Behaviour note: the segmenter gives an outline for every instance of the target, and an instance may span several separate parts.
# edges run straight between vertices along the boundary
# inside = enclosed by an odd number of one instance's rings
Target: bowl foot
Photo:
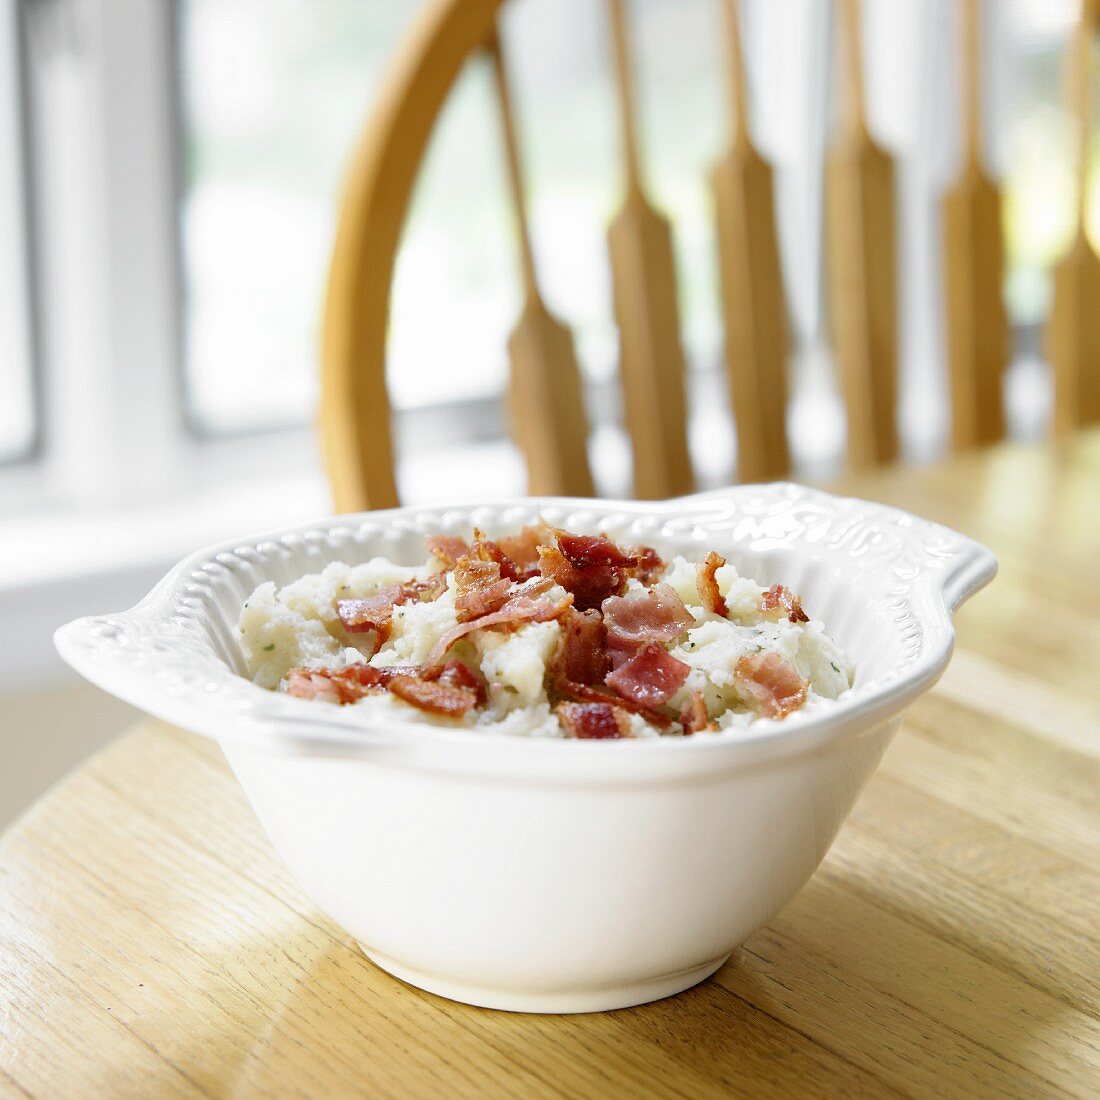
[[[520,991],[477,986],[407,966],[360,943],[360,948],[375,965],[405,982],[432,993],[456,1001],[481,1007],[515,1012],[564,1014],[612,1010],[647,1003],[682,992],[711,976],[729,958],[728,954],[694,967],[633,984],[558,992]]]

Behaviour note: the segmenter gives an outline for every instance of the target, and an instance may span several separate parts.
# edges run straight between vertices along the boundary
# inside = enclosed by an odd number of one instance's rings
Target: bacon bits
[[[601,613],[597,610],[581,612],[569,607],[560,620],[562,631],[561,645],[554,661],[556,673],[568,681],[580,684],[602,684],[611,668],[611,663],[606,648],[607,631]]]
[[[406,675],[392,678],[388,686],[391,693],[421,710],[453,718],[462,716],[478,704],[478,693],[475,689],[439,679],[432,680]]]
[[[681,710],[680,719],[685,735],[716,729],[714,723],[710,720],[702,692],[694,690]]]
[[[434,534],[426,537],[425,542],[428,551],[448,570],[452,569],[459,558],[470,555],[470,546],[462,538],[445,534]]]
[[[583,536],[556,531],[556,545],[540,546],[539,551],[539,570],[543,576],[551,578],[574,596],[574,604],[580,612],[598,608],[607,597],[621,593],[625,587],[628,569],[636,564],[635,559],[626,555],[615,543],[603,536]]]
[[[354,634],[375,631],[379,646],[388,639],[391,631],[393,607],[404,600],[403,585],[393,584],[384,587],[375,595],[360,599],[348,599],[338,600],[336,604],[337,615],[348,634]]]
[[[580,739],[615,739],[631,737],[629,714],[620,707],[604,702],[562,702],[555,708],[555,712],[568,735]]]
[[[538,574],[539,546],[553,543],[554,537],[554,529],[544,524],[524,526],[516,535],[503,537],[496,542],[501,551],[514,563],[522,578],[525,579]]]
[[[437,572],[429,575],[425,580],[416,580],[405,582],[401,585],[402,592],[406,599],[402,602],[411,602],[415,600],[422,603],[432,602],[440,597],[447,588],[447,580],[445,572]]]
[[[538,523],[496,540],[474,527],[468,542],[454,535],[434,534],[425,541],[442,568],[435,572],[409,569],[396,575],[416,578],[386,585],[368,597],[335,600],[337,624],[326,607],[316,615],[337,644],[352,642],[365,654],[374,642],[377,661],[394,660],[407,641],[429,656],[422,665],[377,667],[364,663],[338,668],[292,668],[282,679],[282,689],[291,696],[347,706],[384,691],[421,711],[477,728],[493,726],[520,705],[550,707],[567,736],[583,739],[620,739],[642,730],[635,716],[645,719],[647,733],[692,734],[718,729],[726,709],[779,720],[806,704],[811,685],[781,653],[798,632],[786,625],[810,622],[797,593],[780,583],[762,591],[755,608],[738,599],[736,623],[713,621],[731,615],[716,578],[726,559],[713,550],[695,568],[699,600],[709,612],[704,632],[690,635],[696,617],[663,576],[668,567],[653,547],[620,545],[605,535],[582,535]],[[485,629],[512,636],[527,624],[554,621],[561,627],[521,635],[503,652],[490,645],[455,647],[463,638]],[[254,652],[276,650],[251,622],[241,622],[246,644],[268,678],[274,669]],[[437,614],[401,618],[400,605],[442,599]],[[736,694],[712,697],[696,687],[727,682],[731,673]],[[740,657],[751,625],[759,625],[751,655]],[[541,733],[546,710],[528,715]],[[813,633],[797,639],[811,647],[821,639]],[[392,640],[398,622],[403,639]]]
[[[641,706],[654,709],[663,705],[685,683],[691,667],[671,656],[660,644],[648,643],[606,677],[606,684],[624,698]]]
[[[286,693],[297,698],[322,701],[338,704],[352,703],[363,694],[350,685],[325,670],[296,669],[287,674],[286,681]]]
[[[466,622],[489,614],[497,610],[504,604],[513,588],[511,580],[502,577],[500,565],[494,561],[465,556],[457,561],[454,567],[456,594],[455,600],[456,614],[459,622]]]
[[[795,667],[772,651],[741,657],[735,669],[735,678],[738,689],[752,708],[762,715],[771,718],[782,718],[803,705],[807,699],[809,683],[801,678]]]
[[[384,691],[394,677],[402,675],[415,675],[418,671],[415,667],[399,666],[380,668],[365,664],[354,664],[341,669],[320,668],[314,669],[299,668],[291,670],[286,677],[286,693],[299,698],[314,699],[345,705],[353,703],[367,694]]]
[[[487,699],[487,693],[485,684],[481,676],[462,662],[452,659],[436,670],[431,670],[427,677],[435,676],[439,682],[453,687],[470,689],[475,692],[477,705],[484,705]]]
[[[431,602],[438,598],[447,587],[445,574],[439,573],[425,579],[387,585],[370,597],[345,599],[336,601],[337,615],[349,635],[374,631],[377,636],[377,646],[382,644],[390,637],[394,607],[411,602]]]
[[[653,642],[669,643],[679,639],[695,621],[672,586],[662,583],[647,591],[609,597],[602,603],[602,611],[608,634],[608,641],[613,663],[620,663],[641,646]]]
[[[616,544],[604,535],[590,536],[572,534],[564,531],[557,531],[557,540],[559,548],[572,565],[579,569],[584,569],[608,566],[624,569],[634,564],[634,559],[629,556]]]
[[[631,713],[640,715],[653,725],[663,729],[671,725],[671,718],[662,712],[639,704],[612,691],[604,685],[590,685],[575,683],[558,677],[551,680],[549,687],[551,696],[557,699],[572,702],[588,702],[612,705]]]
[[[286,692],[295,697],[325,701],[342,705],[354,703],[368,694],[388,691],[422,710],[458,718],[475,706],[483,705],[486,700],[486,691],[483,679],[461,662],[453,660],[440,667],[404,666],[377,667],[367,664],[354,664],[341,669],[320,668],[314,669],[299,668],[291,671],[286,677]]]
[[[568,593],[558,599],[545,594],[554,585],[546,578],[535,578],[512,587],[510,594],[498,610],[478,618],[460,623],[440,639],[433,650],[428,663],[437,665],[449,648],[462,637],[473,631],[498,626],[508,626],[525,622],[541,622],[560,617],[572,603],[573,597]]]
[[[634,562],[627,569],[627,576],[635,578],[648,587],[658,580],[666,569],[666,564],[653,548],[644,546],[626,548],[625,552]]]
[[[775,584],[763,594],[761,602],[761,613],[763,617],[777,621],[786,617],[791,623],[808,622],[810,617],[803,610],[800,597],[782,584]]]
[[[521,578],[521,572],[515,563],[508,557],[497,543],[488,539],[480,529],[474,527],[474,540],[471,547],[471,556],[485,562],[495,563],[499,568],[501,576],[509,580],[517,580]]]
[[[719,589],[715,575],[717,570],[726,564],[726,559],[712,550],[697,568],[697,585],[703,605],[707,611],[725,617],[729,614],[728,607]]]

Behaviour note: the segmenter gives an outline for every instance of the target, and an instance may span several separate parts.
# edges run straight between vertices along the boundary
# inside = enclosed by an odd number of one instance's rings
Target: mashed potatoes
[[[713,554],[706,566],[677,557],[665,564],[653,552],[541,528],[526,539],[527,551],[475,534],[472,548],[453,539],[424,566],[406,567],[378,557],[356,567],[338,562],[279,588],[271,581],[257,587],[242,608],[238,626],[250,676],[261,687],[354,707],[365,721],[424,721],[514,736],[640,737],[721,731],[835,698],[852,685],[852,662],[784,587],[765,589]]]

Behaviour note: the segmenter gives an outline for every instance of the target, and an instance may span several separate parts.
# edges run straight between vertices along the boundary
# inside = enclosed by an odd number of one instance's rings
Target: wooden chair
[[[963,0],[960,22],[961,36],[960,48],[964,111],[962,172],[944,196],[942,207],[944,238],[944,281],[948,343],[948,370],[951,398],[951,444],[958,451],[1000,440],[1005,432],[1003,382],[1010,355],[1009,321],[1003,294],[1005,267],[1001,193],[983,164],[981,133],[981,0]]]
[[[864,89],[859,0],[840,0],[842,119],[826,163],[825,194],[826,231],[833,336],[840,386],[847,412],[847,452],[849,465],[856,469],[897,460],[899,451],[897,425],[897,293],[895,231],[895,175],[893,161],[870,135]]]
[[[465,62],[484,53],[493,65],[525,305],[508,344],[511,369],[508,400],[514,438],[525,456],[531,492],[591,495],[593,488],[585,447],[588,432],[578,368],[569,331],[546,307],[538,283],[525,207],[524,185],[505,66],[496,36],[496,18],[504,0],[431,0],[422,11],[395,61],[356,152],[339,217],[323,319],[321,430],[337,507],[342,511],[386,507],[397,502],[385,369],[385,346],[391,281],[412,190],[434,124]],[[612,62],[619,96],[625,196],[607,234],[619,334],[625,418],[632,445],[635,495],[656,498],[689,492],[694,484],[687,442],[687,405],[671,226],[648,198],[638,133],[628,21],[622,0],[608,0]],[[727,341],[730,383],[741,442],[742,477],[771,477],[786,474],[789,462],[785,430],[786,310],[778,258],[769,168],[749,142],[735,0],[718,0],[726,5],[730,44],[733,135],[730,152],[716,166],[714,184]]]
[[[433,126],[465,63],[479,57],[493,66],[524,306],[507,345],[511,367],[508,401],[513,437],[525,457],[531,493],[592,495],[583,393],[572,336],[542,299],[531,243],[515,118],[495,22],[505,0],[428,0],[391,69],[353,160],[336,234],[323,320],[321,429],[337,506],[341,510],[381,509],[397,503],[384,359],[389,303],[396,256],[414,185]],[[839,0],[844,111],[826,167],[826,227],[837,372],[848,415],[848,461],[853,468],[897,459],[897,330],[894,166],[868,129],[860,55],[860,0]],[[693,480],[687,442],[686,370],[681,341],[671,226],[646,194],[625,0],[608,0],[611,68],[617,81],[624,198],[607,232],[625,419],[632,446],[635,496],[657,498],[691,491]],[[742,481],[785,476],[791,467],[786,432],[788,331],[770,169],[751,143],[737,0],[714,0],[723,7],[728,50],[730,142],[711,172],[729,391],[739,444],[738,467]],[[963,177],[945,201],[949,352],[955,446],[989,442],[1003,435],[1001,381],[1009,341],[999,282],[1003,263],[996,189],[979,166],[978,0],[965,0],[966,157]],[[1066,319],[1056,324],[1059,392],[1088,396],[1100,390],[1081,353],[1084,310],[1077,289],[1089,279],[1063,276]],[[1087,0],[1087,26],[1098,0]]]

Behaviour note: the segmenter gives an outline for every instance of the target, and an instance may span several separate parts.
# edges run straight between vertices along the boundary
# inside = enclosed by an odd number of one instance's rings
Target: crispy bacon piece
[[[429,602],[438,598],[447,587],[445,574],[437,573],[424,580],[415,580],[387,585],[370,597],[342,599],[336,602],[337,615],[348,634],[356,634],[372,631],[376,633],[378,646],[388,640],[391,632],[394,607],[409,602]]]
[[[624,576],[620,570],[607,566],[596,566],[589,569],[579,569],[572,565],[558,547],[551,546],[540,548],[539,568],[541,575],[559,584],[574,596],[574,605],[580,610],[585,611],[597,608],[607,596],[622,590],[624,583]]]
[[[574,604],[580,612],[599,607],[608,596],[620,594],[624,590],[628,569],[635,564],[635,559],[625,554],[621,548],[605,536],[580,536],[559,530],[555,532],[556,545],[544,545],[539,548],[539,570],[543,576],[550,577],[574,595]]]
[[[561,585],[570,591],[580,586],[581,576],[554,544],[540,546],[538,567],[541,575]]]
[[[496,611],[476,619],[460,623],[441,638],[429,657],[428,664],[434,665],[439,663],[449,648],[462,637],[473,631],[498,626],[509,626],[528,621],[539,622],[557,618],[572,604],[573,598],[568,592],[558,599],[545,594],[553,583],[546,578],[535,578],[512,587],[510,595]]]
[[[447,588],[446,572],[437,572],[429,575],[426,579],[403,582],[401,586],[402,592],[407,598],[403,602],[410,602],[413,598],[422,603],[433,602],[440,597]]]
[[[627,575],[637,579],[647,587],[655,583],[663,574],[666,568],[666,564],[652,547],[644,546],[624,548],[625,553],[634,560],[634,564],[627,568]]]
[[[552,679],[548,686],[551,696],[556,699],[574,702],[588,702],[609,704],[643,717],[652,724],[661,728],[667,728],[671,723],[671,719],[662,713],[625,698],[613,692],[603,685],[589,685],[573,682],[558,676]]]
[[[479,676],[461,662],[453,659],[440,667],[408,666],[377,667],[367,664],[354,664],[341,669],[320,668],[316,669],[296,668],[286,676],[286,692],[297,697],[346,704],[354,703],[365,695],[388,690],[420,708],[444,714],[461,714],[470,708],[466,704],[467,695],[474,700],[471,705],[482,705],[486,699],[485,685]]]
[[[311,670],[302,668],[292,670],[286,677],[286,693],[298,698],[323,701],[336,704],[344,704],[353,702],[363,694],[325,670]]]
[[[689,735],[700,732],[714,729],[715,725],[709,718],[703,695],[701,691],[693,691],[682,709],[680,719],[685,735]]]
[[[453,687],[470,689],[475,692],[477,705],[481,706],[486,702],[487,696],[486,685],[481,676],[462,662],[452,659],[439,668],[430,670],[425,675],[427,679],[435,678],[440,682]]]
[[[405,596],[402,584],[395,583],[386,586],[370,597],[338,600],[336,604],[337,614],[346,631],[351,634],[373,631],[377,634],[377,642],[379,646],[388,639],[391,630],[393,609],[396,604],[404,602]]]
[[[807,699],[809,683],[801,678],[795,667],[772,651],[741,657],[735,669],[735,680],[740,693],[757,713],[770,718],[782,718],[802,706]]]
[[[655,708],[662,706],[683,685],[690,671],[690,666],[671,656],[660,644],[648,643],[606,677],[606,684],[623,698],[644,707]]]
[[[523,580],[538,574],[539,546],[553,543],[555,534],[554,529],[545,524],[524,526],[517,534],[500,538],[497,543],[501,551],[515,564]]]
[[[557,531],[558,547],[573,566],[580,569],[602,566],[609,566],[624,569],[634,564],[634,560],[609,538],[603,535],[594,536],[578,535],[563,531]]]
[[[437,558],[447,570],[452,569],[459,558],[470,555],[470,547],[464,540],[456,536],[444,534],[436,534],[427,536],[425,543],[430,554]]]
[[[391,693],[421,710],[450,717],[460,717],[478,704],[478,692],[470,687],[457,685],[442,679],[430,680],[415,676],[394,676],[387,685]]]
[[[554,675],[579,684],[602,684],[611,668],[610,659],[606,650],[606,630],[601,613],[597,610],[581,612],[569,607],[561,618],[562,636],[561,643],[554,660]]]
[[[697,569],[697,584],[704,608],[708,611],[725,617],[729,614],[728,607],[719,589],[715,575],[717,570],[726,564],[725,558],[715,552],[711,551]]]
[[[502,577],[500,565],[494,561],[465,556],[457,561],[454,567],[456,595],[455,600],[456,614],[459,622],[466,622],[489,614],[497,610],[504,604],[513,588],[511,580]]]
[[[608,645],[612,663],[617,666],[627,659],[640,647],[651,642],[671,642],[681,637],[695,620],[673,588],[666,583],[662,583],[647,591],[609,597],[601,604],[608,635]]]
[[[355,702],[366,694],[384,691],[394,677],[405,675],[416,675],[419,669],[408,666],[395,666],[380,668],[365,664],[354,664],[341,669],[321,668],[314,669],[298,668],[291,670],[286,677],[286,693],[301,698],[322,700],[343,705]]]
[[[628,713],[620,707],[606,702],[562,702],[555,707],[555,712],[568,734],[579,739],[612,739],[632,737]]]
[[[775,584],[762,595],[761,608],[761,613],[763,617],[777,621],[785,617],[792,623],[806,622],[810,621],[808,616],[802,608],[801,597],[782,584]]]
[[[480,529],[474,528],[474,538],[470,552],[471,556],[484,562],[490,562],[497,565],[501,576],[509,580],[521,580],[521,571],[496,542],[488,539]]]

